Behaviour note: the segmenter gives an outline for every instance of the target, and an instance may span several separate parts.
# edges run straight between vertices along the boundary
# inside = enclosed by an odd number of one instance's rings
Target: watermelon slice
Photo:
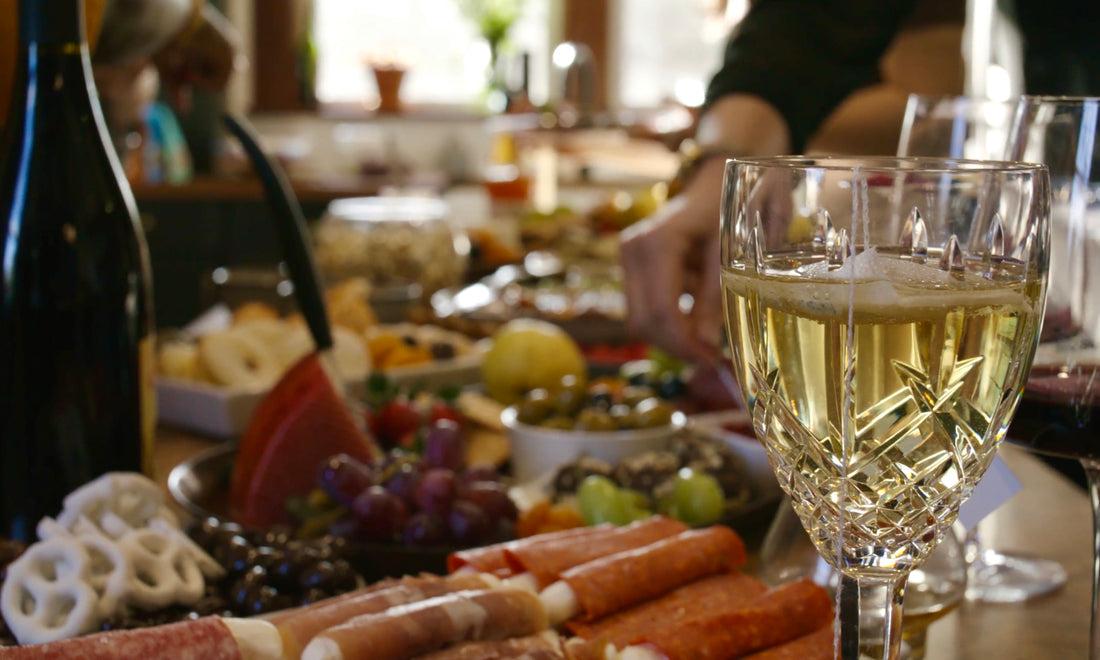
[[[240,441],[230,485],[230,513],[236,521],[249,528],[262,529],[289,522],[285,506],[290,497],[306,495],[316,487],[317,466],[325,459],[337,453],[344,453],[368,463],[376,456],[376,449],[370,438],[357,426],[351,413],[333,387],[316,353],[311,353],[294,365],[260,403]]]

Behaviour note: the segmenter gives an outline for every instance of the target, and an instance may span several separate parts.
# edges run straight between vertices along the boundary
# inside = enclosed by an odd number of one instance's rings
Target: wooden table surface
[[[980,533],[986,545],[1002,551],[1042,556],[1060,562],[1068,574],[1068,585],[1053,594],[1022,604],[986,604],[966,601],[962,606],[928,628],[927,660],[1034,660],[1045,659],[1070,660],[1087,658],[1091,581],[1092,518],[1088,494],[1023,450],[1005,444],[1000,453],[1024,486],[1022,490],[981,524]],[[161,430],[158,434],[156,461],[157,475],[162,484],[173,466],[202,450],[217,445],[215,441],[171,430]]]

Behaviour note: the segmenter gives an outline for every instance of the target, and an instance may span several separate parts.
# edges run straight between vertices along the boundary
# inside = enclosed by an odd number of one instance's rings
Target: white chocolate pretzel
[[[94,628],[98,619],[99,597],[88,579],[91,561],[87,552],[81,544],[71,537],[56,536],[33,545],[8,567],[7,575],[0,593],[0,609],[9,628],[21,644],[35,644],[71,637],[89,632]]]

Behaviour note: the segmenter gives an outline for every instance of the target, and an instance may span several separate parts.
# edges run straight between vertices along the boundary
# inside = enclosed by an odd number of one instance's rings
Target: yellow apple
[[[573,375],[583,383],[586,379],[586,364],[579,347],[573,338],[558,326],[546,321],[531,319],[515,319],[504,324],[494,333],[492,345],[485,355],[480,372],[488,395],[507,406],[518,402],[526,392],[538,388],[556,389],[565,375]]]

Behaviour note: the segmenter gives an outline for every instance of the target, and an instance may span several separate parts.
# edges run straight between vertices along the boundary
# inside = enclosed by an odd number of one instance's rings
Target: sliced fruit
[[[241,439],[231,481],[230,494],[230,511],[236,521],[247,527],[262,529],[289,522],[285,507],[289,498],[305,496],[314,488],[318,467],[328,456],[343,453],[364,462],[371,462],[377,451],[370,438],[357,426],[351,413],[332,386],[316,354],[309,354],[294,365],[260,403]]]

